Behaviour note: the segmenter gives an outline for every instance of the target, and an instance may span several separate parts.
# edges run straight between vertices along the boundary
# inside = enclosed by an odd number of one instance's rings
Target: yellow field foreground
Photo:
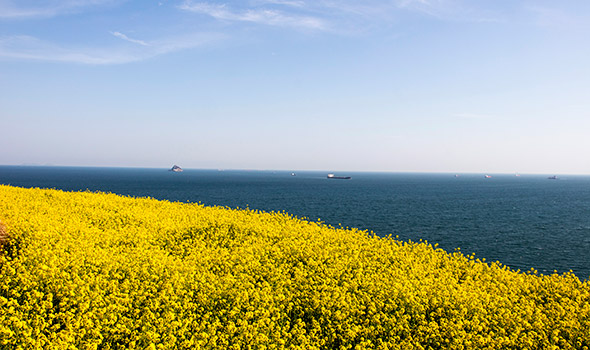
[[[497,263],[487,264],[455,252],[451,254],[424,243],[401,242],[391,238],[380,238],[363,231],[333,228],[280,213],[265,213],[88,192],[70,193],[55,190],[25,189],[1,185],[0,190],[0,220],[4,228],[0,258],[0,349],[155,349],[553,349],[587,349],[590,345],[590,285],[571,274],[544,276],[513,271]]]

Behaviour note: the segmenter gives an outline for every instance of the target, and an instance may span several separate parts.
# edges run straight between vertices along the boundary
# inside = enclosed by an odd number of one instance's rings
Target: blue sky
[[[25,164],[89,166],[171,167],[175,163],[187,168],[217,168],[348,171],[386,171],[590,174],[590,9],[589,1],[417,0],[317,1],[297,0],[204,1],[191,0],[127,1],[119,0],[0,0],[0,164],[13,165]]]

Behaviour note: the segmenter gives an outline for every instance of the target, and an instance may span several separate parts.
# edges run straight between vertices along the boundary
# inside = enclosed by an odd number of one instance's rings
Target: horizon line
[[[184,170],[201,170],[224,171],[248,171],[271,172],[315,172],[338,173],[383,173],[416,174],[441,174],[464,175],[508,175],[512,176],[519,175],[544,175],[577,176],[590,176],[590,173],[535,172],[496,172],[474,171],[423,171],[401,170],[346,170],[306,169],[298,169],[246,168],[230,168],[190,167],[180,167]],[[66,165],[44,164],[23,164],[0,164],[0,167],[37,167],[76,168],[135,169],[161,169],[168,170],[172,167],[140,166],[116,166],[94,165]]]

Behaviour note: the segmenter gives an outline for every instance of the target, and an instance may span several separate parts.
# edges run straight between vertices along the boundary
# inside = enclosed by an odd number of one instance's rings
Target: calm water
[[[497,260],[515,269],[528,270],[533,267],[543,273],[573,271],[582,279],[590,277],[590,176],[562,176],[557,180],[548,180],[547,176],[533,175],[495,175],[489,180],[480,175],[463,175],[457,178],[450,174],[354,173],[341,174],[353,176],[351,180],[327,180],[325,172],[299,172],[294,176],[289,172],[186,170],[182,173],[172,173],[162,169],[35,167],[0,166],[0,183],[23,187],[55,188],[70,191],[86,190],[110,192],[141,197],[146,196],[173,201],[198,202],[209,205],[258,209],[268,211],[285,211],[297,216],[315,220],[319,218],[326,223],[371,230],[380,235],[393,234],[404,240],[427,240],[450,252],[459,246],[464,253],[474,252],[476,256],[491,261]]]

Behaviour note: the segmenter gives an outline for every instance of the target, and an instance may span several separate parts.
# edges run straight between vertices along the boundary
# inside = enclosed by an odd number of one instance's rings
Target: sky
[[[590,174],[590,0],[515,0],[255,0],[233,1],[169,0],[0,0],[0,165],[31,165],[153,167],[169,168],[175,163],[184,168],[416,172]]]

